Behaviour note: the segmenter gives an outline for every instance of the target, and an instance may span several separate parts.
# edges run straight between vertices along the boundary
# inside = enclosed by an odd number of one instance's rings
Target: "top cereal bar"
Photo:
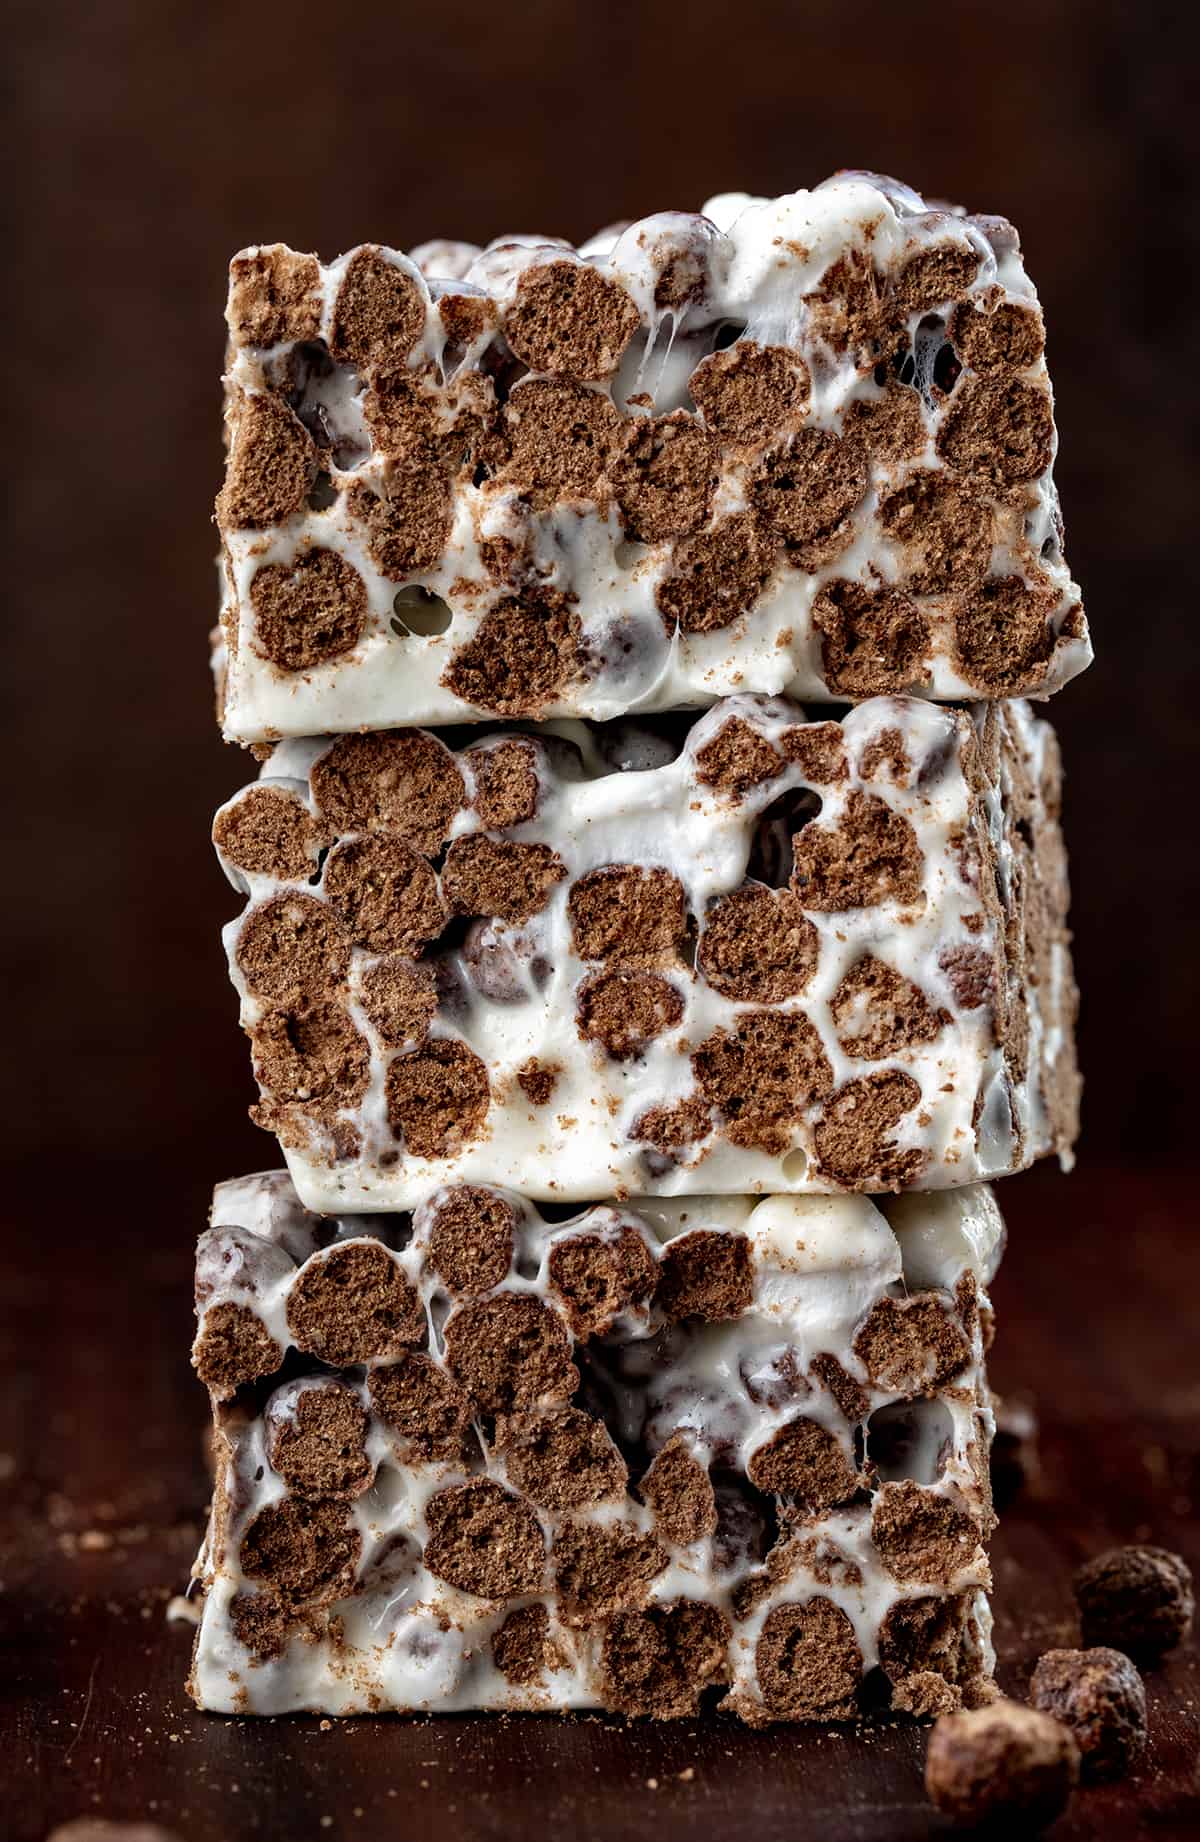
[[[238,742],[424,723],[620,714],[701,705],[736,691],[849,701],[898,692],[941,700],[1049,695],[1092,657],[1079,592],[1066,567],[1052,465],[1057,442],[1039,306],[1009,223],[926,201],[892,180],[848,173],[775,201],[725,195],[696,215],[663,212],[582,245],[529,236],[502,238],[485,249],[439,241],[405,254],[366,244],[328,266],[280,245],[244,250],[231,264],[226,402],[227,472],[216,510],[223,541],[223,606],[215,658],[225,734]]]

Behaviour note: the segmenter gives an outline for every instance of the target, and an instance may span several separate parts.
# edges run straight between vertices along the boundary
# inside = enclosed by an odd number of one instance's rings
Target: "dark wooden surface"
[[[730,1833],[744,1842],[894,1842],[942,1833],[922,1797],[923,1729],[906,1720],[863,1731],[775,1728],[756,1735],[722,1720],[655,1729],[587,1718],[373,1719],[322,1727],[312,1718],[250,1722],[195,1714],[182,1690],[191,1632],[164,1619],[166,1600],[184,1581],[204,1509],[203,1397],[185,1362],[191,1324],[187,1243],[168,1191],[129,1171],[130,1208],[93,1217],[68,1269],[49,1231],[45,1192],[13,1200],[6,1240],[23,1251],[0,1295],[0,1364],[9,1381],[0,1408],[0,1802],[9,1842],[39,1842],[54,1824],[84,1813],[156,1821],[187,1842],[373,1842],[420,1833],[459,1838],[575,1835],[632,1842]],[[1180,1549],[1200,1568],[1195,1512],[1200,1486],[1200,1383],[1194,1302],[1200,1283],[1194,1192],[1187,1182],[1086,1167],[1069,1180],[1041,1170],[1004,1187],[1012,1241],[996,1291],[1000,1328],[994,1367],[997,1385],[1036,1397],[1043,1475],[1008,1508],[994,1552],[1001,1683],[1019,1693],[1042,1649],[1073,1640],[1069,1577],[1079,1560],[1116,1540],[1152,1539]],[[1200,1661],[1192,1648],[1147,1675],[1153,1742],[1142,1770],[1121,1785],[1081,1794],[1055,1837],[1174,1842],[1199,1832]]]

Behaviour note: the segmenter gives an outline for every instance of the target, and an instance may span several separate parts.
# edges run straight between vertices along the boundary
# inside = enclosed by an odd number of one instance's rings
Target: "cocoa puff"
[[[836,829],[814,821],[793,841],[794,863],[791,884],[805,909],[838,912],[890,900],[914,904],[921,895],[923,855],[910,821],[877,796],[856,789],[850,793]]]
[[[529,1504],[490,1479],[480,1478],[443,1490],[430,1499],[425,1510],[430,1534],[424,1550],[424,1564],[434,1576],[462,1591],[495,1601],[539,1588],[545,1563],[545,1541],[536,1514]]]
[[[317,867],[317,829],[305,805],[287,790],[260,784],[251,786],[218,814],[213,830],[214,844],[231,865],[245,873],[266,876],[278,881],[306,881]]]
[[[588,872],[573,883],[566,902],[575,950],[580,958],[631,964],[668,963],[677,956],[687,931],[686,897],[680,881],[667,870],[651,866],[611,864]]]
[[[1114,1649],[1099,1647],[1083,1650],[1050,1650],[1039,1659],[1030,1684],[1031,1705],[1063,1723],[1072,1731],[1080,1752],[1082,1777],[1095,1780],[1122,1776],[1144,1749],[1146,1741],[1146,1696],[1140,1673],[1128,1656]]]
[[[755,728],[741,717],[734,716],[727,719],[714,734],[697,749],[695,757],[696,774],[699,781],[737,799],[754,787],[781,774],[785,765],[776,748]]]
[[[491,1646],[494,1664],[509,1683],[518,1686],[531,1686],[539,1681],[546,1670],[554,1671],[565,1667],[567,1659],[562,1655],[550,1636],[548,1612],[543,1604],[535,1603],[510,1612],[492,1637]]]
[[[631,1129],[632,1139],[654,1146],[659,1152],[669,1156],[708,1136],[713,1128],[711,1108],[697,1095],[690,1095],[670,1105],[652,1106],[639,1115]]]
[[[834,722],[811,722],[786,728],[779,740],[785,757],[799,766],[804,777],[815,786],[830,785],[845,779],[848,771],[844,744],[840,726]]]
[[[502,533],[483,538],[479,545],[479,557],[490,583],[513,590],[527,588],[536,572],[533,568],[528,543],[528,531],[523,514],[514,507],[510,515],[520,528],[516,537]],[[492,622],[485,649],[476,648],[473,654],[468,654],[480,668],[487,669],[487,652],[495,653],[504,638],[498,622]],[[473,588],[469,591],[473,599],[476,592]]]
[[[619,1611],[636,1610],[645,1603],[651,1581],[669,1565],[669,1554],[655,1539],[628,1522],[590,1523],[569,1521],[560,1528],[553,1545],[552,1559],[561,1618],[569,1625],[580,1626]]]
[[[926,1751],[925,1788],[932,1803],[959,1826],[974,1826],[1018,1823],[1044,1828],[1064,1812],[1079,1778],[1079,1750],[1069,1729],[1048,1715],[1005,1699],[977,1709],[942,1715],[932,1729]]]
[[[846,412],[846,432],[864,443],[872,460],[886,466],[914,457],[924,449],[928,436],[920,395],[909,386],[893,381],[884,388],[852,400]]]
[[[375,1472],[366,1452],[367,1415],[355,1391],[333,1380],[287,1386],[276,1391],[264,1410],[268,1458],[294,1494],[301,1497],[350,1499],[370,1488]]]
[[[962,1704],[963,1686],[970,1680],[982,1686],[983,1679],[970,1673],[974,1666],[965,1644],[973,1599],[970,1594],[913,1597],[896,1600],[879,1627],[879,1662],[892,1687],[891,1706],[926,1718],[954,1711]]]
[[[901,549],[904,586],[917,595],[937,594],[974,583],[987,571],[992,547],[994,515],[987,501],[943,471],[927,471],[911,475],[902,488],[883,501],[878,514],[886,535]]]
[[[749,883],[717,901],[709,911],[698,945],[698,964],[711,987],[732,999],[763,1004],[775,1003],[803,992],[815,972],[819,954],[819,937],[813,924],[805,917],[797,897],[788,890],[772,890],[759,883]]]
[[[453,516],[453,494],[450,473],[429,450],[409,451],[390,462],[383,478],[383,495],[377,495],[363,482],[354,482],[345,498],[350,515],[365,526],[368,553],[382,574],[391,582],[403,582],[411,575],[437,566],[450,535]]]
[[[490,830],[502,830],[532,819],[536,813],[540,787],[537,766],[537,753],[529,742],[510,738],[491,747],[481,747],[468,751],[466,759],[475,777],[475,791],[472,803],[481,823]]]
[[[255,1312],[249,1306],[223,1300],[211,1306],[202,1315],[192,1353],[192,1361],[199,1378],[218,1400],[230,1398],[243,1384],[274,1372],[283,1361],[283,1353]]]
[[[239,1559],[242,1572],[251,1580],[261,1580],[278,1602],[289,1608],[324,1605],[348,1595],[352,1588],[362,1549],[361,1537],[350,1519],[348,1505],[327,1500],[309,1501],[289,1496],[260,1510],[248,1527],[240,1545]]]
[[[1110,1646],[1136,1658],[1154,1658],[1177,1646],[1190,1635],[1194,1613],[1194,1596],[1191,1572],[1180,1555],[1159,1547],[1139,1545],[1108,1550],[1083,1565],[1074,1575],[1073,1589],[1079,1612],[1083,1641],[1086,1646]]]
[[[754,608],[771,575],[777,548],[774,538],[762,532],[752,514],[738,512],[717,522],[712,529],[673,544],[669,564],[656,587],[656,603],[668,633],[678,627],[683,633],[705,633],[723,629]]]
[[[607,1332],[623,1312],[646,1306],[659,1275],[654,1256],[641,1234],[632,1225],[619,1224],[611,1235],[577,1230],[555,1238],[548,1257],[549,1281],[564,1309],[574,1335],[583,1338]]]
[[[907,313],[925,313],[936,307],[958,299],[967,292],[978,273],[981,259],[977,250],[948,241],[925,245],[904,263],[895,279],[896,295]]]
[[[263,657],[286,672],[310,670],[352,651],[363,634],[368,612],[367,588],[357,570],[333,550],[313,547],[300,552],[291,564],[267,564],[258,569],[250,581],[250,600],[255,619],[254,644]]]
[[[363,412],[376,453],[400,460],[409,457],[438,470],[438,461],[430,449],[438,432],[438,401],[424,370],[405,367],[375,372],[363,399]]]
[[[294,1006],[324,995],[344,980],[349,964],[351,944],[333,908],[309,894],[289,893],[275,896],[248,911],[237,936],[236,960],[250,990],[259,996]]]
[[[957,307],[950,323],[950,337],[964,363],[977,372],[987,375],[1027,370],[1040,359],[1044,345],[1044,328],[1039,308],[1012,300],[1001,300],[991,307],[982,301],[962,303]]]
[[[388,1123],[413,1156],[432,1159],[451,1157],[483,1133],[491,1097],[486,1065],[466,1044],[454,1039],[430,1038],[418,1050],[398,1056],[388,1067],[385,1084]]]
[[[618,969],[588,976],[576,989],[576,1017],[579,1034],[584,1040],[595,1042],[613,1059],[625,1060],[640,1054],[649,1042],[675,1028],[684,1016],[684,999],[675,985],[658,974],[632,969]]]
[[[870,1398],[866,1390],[845,1369],[830,1352],[820,1352],[813,1357],[810,1366],[810,1373],[832,1396],[846,1419],[854,1426],[866,1420],[870,1407]]]
[[[433,969],[427,965],[413,962],[398,954],[384,957],[360,972],[358,995],[362,1008],[385,1045],[389,1047],[412,1048],[425,1041],[437,1010],[437,993]]]
[[[672,1320],[697,1318],[709,1323],[729,1320],[750,1309],[753,1298],[754,1268],[748,1237],[738,1232],[697,1229],[672,1238],[662,1249],[656,1303],[666,1317]]]
[[[640,321],[636,306],[622,287],[587,264],[566,258],[529,265],[519,278],[515,298],[508,310],[504,331],[514,353],[534,371],[563,374],[587,381],[603,380],[614,372]]]
[[[453,1461],[461,1455],[466,1431],[471,1418],[471,1406],[464,1389],[438,1364],[422,1351],[402,1350],[395,1361],[371,1368],[367,1377],[367,1388],[375,1414],[404,1442],[406,1461]]]
[[[841,1048],[850,1057],[878,1059],[933,1040],[953,1020],[945,1009],[935,1009],[924,992],[885,961],[866,953],[846,973],[830,1000],[830,1009]]]
[[[603,497],[602,482],[624,427],[621,416],[607,395],[561,379],[535,378],[516,387],[503,411],[503,427],[508,451],[498,475],[500,485],[515,486],[527,493],[534,508],[546,509],[558,501],[586,502]]]
[[[683,1435],[676,1432],[661,1449],[639,1483],[641,1495],[654,1512],[656,1534],[678,1546],[689,1546],[715,1533],[717,1528],[716,1500],[707,1468],[692,1454]]]
[[[232,436],[224,485],[217,502],[217,516],[223,528],[260,530],[281,523],[302,510],[316,471],[316,448],[309,433],[286,405],[273,396],[255,395],[236,399],[232,420]]]
[[[340,1368],[395,1354],[404,1346],[423,1344],[426,1333],[425,1313],[419,1297],[387,1249],[377,1240],[357,1239],[339,1243],[308,1258],[293,1281],[287,1303],[287,1322],[297,1347]]]
[[[440,934],[448,916],[434,872],[427,861],[401,839],[379,834],[343,841],[333,849],[324,866],[323,891],[354,944],[376,954],[399,952],[412,957]]]
[[[297,1106],[307,1117],[328,1122],[341,1110],[356,1108],[365,1094],[370,1074],[368,1045],[340,1003],[319,1001],[290,1008],[276,1006],[266,1011],[250,1031],[254,1069],[261,1087],[277,1103]]]
[[[558,853],[545,844],[495,840],[480,832],[455,839],[448,850],[442,876],[442,890],[453,913],[496,917],[513,922],[524,922],[545,906],[555,885],[566,877],[566,870]]]
[[[816,1027],[802,1014],[758,1011],[741,1014],[731,1029],[717,1029],[691,1056],[693,1071],[702,1094],[719,1113],[721,1131],[733,1144],[778,1154],[786,1150],[808,1104],[831,1091],[833,1075]]]
[[[230,264],[230,285],[227,312],[229,327],[235,340],[251,346],[268,347],[287,341],[301,342],[315,339],[319,333],[321,308],[319,263],[315,255],[295,253],[282,245],[262,247],[235,257]]]
[[[499,320],[498,309],[490,299],[471,293],[448,293],[441,296],[437,303],[437,310],[449,341],[459,346],[470,346],[494,330]],[[449,279],[463,280],[475,252],[473,246],[459,245],[459,249],[470,252],[464,265],[453,273],[444,261],[435,267],[423,262],[422,269],[425,274],[436,273]]]
[[[806,412],[812,384],[804,360],[786,346],[764,345],[742,338],[729,348],[709,355],[694,369],[689,380],[689,392],[708,425],[724,441],[746,446],[761,443],[794,425]]]
[[[1020,576],[991,577],[957,599],[953,611],[952,657],[956,668],[970,685],[989,696],[1010,696],[1037,689],[1042,682],[1058,639],[1053,624],[1060,600],[1054,588],[1027,584]]]
[[[813,625],[820,636],[822,671],[829,692],[855,699],[903,691],[928,682],[932,634],[927,618],[903,591],[890,588],[868,588],[856,582],[837,579],[823,586],[813,603]]]
[[[832,531],[860,503],[868,488],[867,450],[856,440],[814,428],[800,430],[785,447],[772,450],[759,466],[751,485],[751,501],[761,521],[770,533],[787,544],[803,544]]]
[[[716,480],[718,455],[716,444],[706,430],[683,410],[666,416],[635,419],[626,425],[623,438],[610,465],[610,474],[629,538],[646,543],[695,535],[707,522]]]
[[[334,306],[329,344],[332,357],[363,370],[382,365],[394,365],[407,358],[419,337],[426,317],[423,293],[412,275],[389,260],[379,246],[367,245],[355,250],[346,266]]]
[[[696,1717],[704,1691],[728,1681],[729,1624],[714,1605],[682,1599],[653,1606],[642,1612],[619,1612],[605,1624],[600,1659],[602,1701],[605,1708],[628,1716],[663,1720]]]
[[[481,709],[515,717],[536,717],[577,679],[581,669],[579,619],[563,598],[549,591],[531,590],[497,604],[483,616],[472,639],[456,650],[440,681],[446,689]]]
[[[852,1498],[862,1482],[836,1436],[817,1422],[803,1415],[788,1421],[749,1457],[746,1469],[751,1481],[764,1492],[792,1497],[806,1512],[823,1511]]]
[[[479,1409],[488,1414],[509,1413],[569,1399],[579,1384],[579,1375],[571,1360],[571,1341],[560,1314],[533,1296],[525,1293],[502,1292],[459,1306],[448,1319],[443,1337],[447,1364]]]
[[[901,316],[885,276],[875,268],[872,258],[853,248],[827,265],[817,288],[805,300],[813,330],[839,356],[848,355],[861,372],[873,369],[889,339],[894,345]]]
[[[841,1720],[853,1716],[863,1667],[861,1652],[848,1614],[825,1597],[813,1597],[805,1603],[789,1603],[775,1607],[766,1618],[754,1652],[758,1685],[766,1710],[775,1717],[796,1720]]]
[[[1055,435],[1049,394],[1045,389],[1010,376],[990,378],[968,377],[959,382],[937,438],[937,452],[950,467],[1002,488],[1037,478],[1049,465],[1053,455]]]
[[[950,1500],[909,1480],[885,1483],[875,1497],[871,1527],[872,1539],[888,1572],[902,1582],[928,1581],[951,1587],[959,1573],[974,1562],[979,1552],[980,1532],[974,1519]]]
[[[875,1386],[900,1395],[934,1394],[961,1372],[971,1360],[970,1345],[939,1298],[934,1293],[921,1293],[905,1298],[884,1297],[877,1302],[854,1334],[853,1348]]]
[[[265,1661],[282,1656],[297,1625],[305,1632],[319,1626],[319,1617],[304,1617],[287,1608],[267,1590],[251,1592],[238,1592],[230,1604],[230,1625],[236,1639],[258,1660]]]
[[[451,1292],[460,1297],[476,1297],[496,1287],[507,1277],[513,1256],[516,1218],[512,1205],[498,1192],[477,1186],[455,1185],[440,1192],[432,1202],[427,1246],[429,1265]]]
[[[315,761],[309,773],[312,792],[324,820],[337,833],[376,831],[391,833],[426,856],[440,851],[456,814],[465,803],[465,785],[454,757],[441,741],[424,730],[400,729],[386,732],[341,736]]]
[[[560,1406],[537,1414],[518,1414],[497,1429],[508,1480],[539,1507],[555,1513],[591,1506],[623,1495],[627,1476],[626,1465],[602,1422],[580,1409]]]

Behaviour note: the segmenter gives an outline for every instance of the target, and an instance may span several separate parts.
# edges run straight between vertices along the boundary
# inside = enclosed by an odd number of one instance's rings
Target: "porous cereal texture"
[[[196,1255],[196,1366],[213,1399],[215,1490],[192,1590],[201,1610],[190,1689],[201,1707],[248,1713],[601,1708],[631,1717],[680,1720],[718,1707],[749,1722],[853,1720],[884,1705],[929,1717],[990,1696],[987,1454],[993,1425],[982,1332],[1004,1228],[987,1187],[890,1200],[887,1214],[866,1197],[699,1197],[543,1214],[522,1194],[483,1185],[439,1184],[405,1214],[321,1217],[306,1212],[282,1171],[220,1186]]]
[[[306,1204],[327,1211],[405,1207],[437,1182],[502,1183],[556,1201],[607,1194],[928,1189],[1000,1176],[1052,1151],[1068,1162],[1077,1124],[1078,1087],[1057,748],[1051,729],[1020,701],[953,711],[911,698],[873,698],[837,720],[809,721],[787,700],[735,696],[703,714],[552,732],[485,731],[459,750],[428,730],[395,730],[277,744],[257,781],[222,807],[213,830],[219,856],[247,906],[224,935],[262,1097],[254,1117],[279,1138]]]
[[[596,237],[579,249],[539,236],[500,237],[485,248],[435,241],[411,253],[364,244],[329,265],[276,244],[243,250],[230,265],[225,481],[217,501],[225,583],[217,664],[227,736],[240,741],[490,717],[608,716],[697,705],[735,690],[821,699],[907,693],[942,700],[1048,694],[1079,673],[1092,656],[1079,593],[1066,566],[1053,467],[1057,442],[1040,307],[1010,224],[934,203],[883,176],[847,173],[775,200],[727,194],[695,213],[665,212]]]

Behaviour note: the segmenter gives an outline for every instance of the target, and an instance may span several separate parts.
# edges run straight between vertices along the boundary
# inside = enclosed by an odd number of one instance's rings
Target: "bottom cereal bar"
[[[684,1717],[716,1704],[748,1721],[849,1719],[886,1706],[931,1715],[987,1696],[990,1673],[988,1458],[993,1422],[984,1364],[992,1313],[985,1294],[1003,1247],[1003,1223],[988,1187],[894,1197],[693,1198],[542,1213],[513,1192],[452,1184],[432,1191],[410,1215],[323,1219],[303,1210],[283,1172],[222,1184],[198,1250],[196,1367],[214,1400],[215,1494],[192,1589],[201,1604],[190,1690],[201,1708],[237,1713],[605,1709],[633,1716]]]

